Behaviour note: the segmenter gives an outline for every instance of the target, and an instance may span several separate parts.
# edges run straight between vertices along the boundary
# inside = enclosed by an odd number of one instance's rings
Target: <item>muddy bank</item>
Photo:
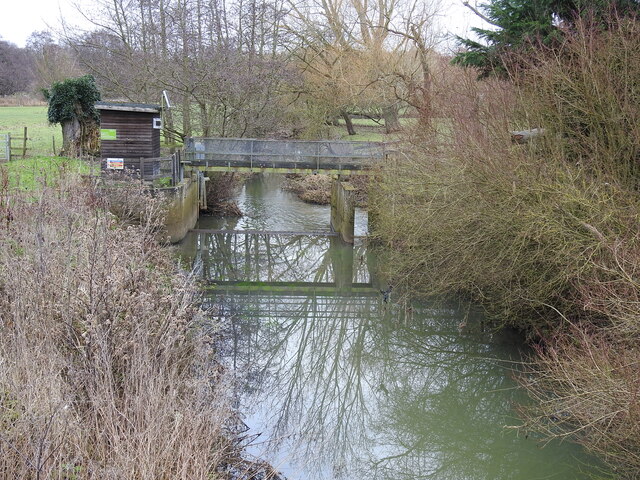
[[[295,193],[302,201],[313,204],[326,205],[330,203],[331,193],[331,176],[322,174],[312,175],[291,174],[287,175],[281,187],[283,190]],[[369,182],[367,176],[350,176],[348,181],[356,187],[356,206],[362,208],[366,208],[368,201],[368,188]]]

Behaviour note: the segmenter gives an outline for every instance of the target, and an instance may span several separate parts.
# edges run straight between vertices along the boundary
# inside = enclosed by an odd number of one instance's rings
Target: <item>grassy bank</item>
[[[44,185],[55,186],[59,180],[65,177],[90,174],[92,168],[90,164],[83,160],[64,157],[42,156],[37,156],[24,159],[11,160],[11,162],[0,164],[0,171],[6,172],[9,187],[13,189],[18,189],[26,191],[32,191],[37,189]],[[99,165],[94,165],[95,170],[99,169]]]
[[[640,198],[638,194],[640,146],[640,91],[636,80],[640,77],[638,22],[622,22],[605,31],[580,26],[559,52],[544,52],[510,81],[476,82],[474,71],[441,77],[436,108],[452,121],[450,131],[415,130],[402,155],[387,166],[370,202],[376,220],[378,240],[390,248],[382,264],[393,283],[424,296],[454,294],[481,303],[496,326],[512,325],[528,332],[538,349],[521,381],[537,403],[523,412],[523,428],[541,431],[550,437],[568,437],[602,457],[621,478],[636,478],[640,473],[640,403],[637,393],[640,382],[640,282],[637,275],[640,262]],[[509,131],[537,127],[546,128],[544,137],[523,146],[511,142]]]
[[[0,134],[10,133],[14,137],[23,137],[24,127],[27,127],[29,140],[27,145],[28,149],[27,156],[55,155],[53,144],[55,140],[56,150],[60,150],[62,146],[62,131],[59,125],[50,126],[47,117],[47,106],[0,106]]]
[[[44,185],[35,196],[9,190],[6,180],[0,190],[0,452],[0,471],[4,478],[218,478],[216,470],[228,445],[223,428],[230,415],[210,346],[211,340],[195,306],[195,290],[190,281],[178,272],[170,254],[155,241],[159,205],[135,189],[124,189],[119,199],[107,199],[93,187],[64,176],[53,189]],[[109,212],[112,200],[118,205],[118,217]]]

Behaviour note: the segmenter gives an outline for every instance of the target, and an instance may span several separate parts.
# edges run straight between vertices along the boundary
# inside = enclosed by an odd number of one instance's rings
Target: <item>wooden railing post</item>
[[[26,126],[25,125],[24,130],[23,144],[22,153],[22,157],[23,159],[26,158],[27,146],[27,136],[28,130]]]

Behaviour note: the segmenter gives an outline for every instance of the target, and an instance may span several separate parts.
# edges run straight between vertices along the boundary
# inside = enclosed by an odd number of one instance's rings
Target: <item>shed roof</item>
[[[154,113],[159,113],[161,109],[160,105],[154,104],[133,103],[113,102],[96,102],[95,107],[98,110],[105,110],[126,111],[131,112]]]

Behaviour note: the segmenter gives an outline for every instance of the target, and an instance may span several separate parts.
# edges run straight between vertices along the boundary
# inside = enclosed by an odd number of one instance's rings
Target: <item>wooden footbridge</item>
[[[185,143],[185,162],[193,168],[201,171],[234,172],[267,172],[282,173],[348,175],[370,175],[375,164],[384,159],[387,152],[386,144],[374,142],[274,140],[234,138],[192,138],[187,139]]]

